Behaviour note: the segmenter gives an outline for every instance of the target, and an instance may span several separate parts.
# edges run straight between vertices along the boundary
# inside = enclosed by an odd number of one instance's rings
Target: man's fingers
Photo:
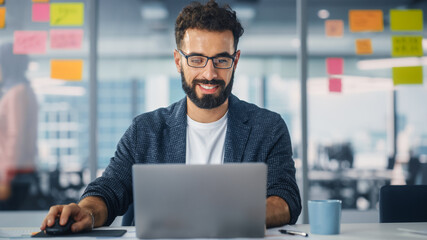
[[[56,218],[60,218],[60,225],[65,225],[68,221],[71,216],[75,222],[71,227],[71,232],[78,232],[86,230],[92,230],[92,218],[90,214],[87,210],[81,209],[76,203],[72,203],[67,205],[57,205],[51,207],[40,228],[42,231],[46,229],[46,227],[51,227],[54,223]]]
[[[40,228],[41,230],[45,230],[46,227],[51,227],[54,223],[56,217],[61,214],[62,210],[64,206],[62,205],[55,205],[57,206],[52,206],[49,210],[49,211],[47,215],[43,221],[41,226]]]
[[[79,206],[77,204],[73,203],[66,205],[62,210],[62,212],[60,216],[60,225],[65,225],[70,217],[74,217],[73,218],[78,215],[81,210]]]

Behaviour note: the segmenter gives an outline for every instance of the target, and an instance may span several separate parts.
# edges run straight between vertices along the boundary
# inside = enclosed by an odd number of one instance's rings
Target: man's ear
[[[240,56],[240,51],[239,49],[236,53],[234,61],[234,68],[233,68],[235,72]]]
[[[180,55],[181,56],[179,52],[177,52],[179,51],[175,49],[174,52],[174,60],[178,73],[181,73],[181,59]]]

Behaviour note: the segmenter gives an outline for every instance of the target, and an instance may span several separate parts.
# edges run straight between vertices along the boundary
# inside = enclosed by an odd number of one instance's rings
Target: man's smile
[[[212,94],[216,92],[219,87],[218,85],[208,84],[198,84],[199,88],[200,89],[202,93],[207,94]]]

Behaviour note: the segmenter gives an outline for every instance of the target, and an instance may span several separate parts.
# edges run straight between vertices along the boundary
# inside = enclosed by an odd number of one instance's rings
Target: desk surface
[[[404,240],[419,239],[427,239],[427,235],[416,234],[398,230],[398,228],[404,228],[422,231],[427,231],[427,222],[423,223],[384,223],[342,224],[341,227],[341,233],[338,235],[320,235],[310,234],[308,238],[279,234],[278,228],[267,230],[265,239],[280,240],[293,239],[297,239],[332,240],[399,240],[406,239]],[[8,237],[4,234],[13,233],[17,236],[22,236],[22,239],[31,239],[28,234],[39,229],[36,228],[0,228],[0,238],[3,237],[10,238],[11,236]],[[135,231],[134,227],[111,227],[103,229],[125,229],[129,232],[119,239],[137,239],[135,236]],[[307,232],[309,232],[309,225],[301,224],[296,225],[281,227],[285,229],[292,229]],[[69,238],[54,238],[57,239],[71,239]],[[84,238],[87,239],[95,239],[93,238]]]

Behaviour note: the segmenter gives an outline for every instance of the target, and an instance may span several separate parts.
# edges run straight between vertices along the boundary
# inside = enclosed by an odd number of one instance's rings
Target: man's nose
[[[204,66],[204,71],[203,75],[205,79],[210,80],[214,79],[218,77],[217,70],[214,66],[213,61],[213,59],[208,59],[208,61],[205,67]]]

